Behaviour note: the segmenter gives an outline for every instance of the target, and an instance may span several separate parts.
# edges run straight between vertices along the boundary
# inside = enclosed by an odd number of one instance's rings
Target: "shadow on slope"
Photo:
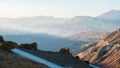
[[[62,48],[69,48],[71,52],[72,51],[76,49],[80,48],[81,45],[87,43],[87,42],[72,40],[71,40],[67,38],[60,37],[46,34],[30,34],[28,35],[8,35],[4,36],[5,40],[11,40],[17,42],[19,44],[26,43],[37,42],[38,44],[38,48],[39,50],[52,51],[58,51]]]

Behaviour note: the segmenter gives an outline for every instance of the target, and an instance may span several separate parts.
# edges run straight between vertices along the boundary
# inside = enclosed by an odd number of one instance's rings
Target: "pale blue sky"
[[[113,9],[118,10],[120,10],[120,0],[0,0],[0,17],[13,17],[11,18],[23,17],[40,16],[40,15],[49,16],[59,17],[68,18],[75,16],[96,16]]]

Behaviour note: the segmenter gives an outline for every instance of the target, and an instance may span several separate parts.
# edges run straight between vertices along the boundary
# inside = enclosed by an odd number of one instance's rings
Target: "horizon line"
[[[113,9],[109,10],[100,14],[98,12],[98,15],[76,15],[69,17],[63,17],[65,16],[61,17],[60,16],[56,16],[52,15],[54,16],[50,15],[36,15],[26,16],[14,17],[5,16],[1,16],[0,18],[6,18],[10,19],[8,18],[14,19],[25,18],[38,17],[43,17],[41,16],[46,17],[59,18],[73,18],[79,16],[94,17],[96,17],[108,12],[113,11],[120,11],[120,10],[116,9]]]

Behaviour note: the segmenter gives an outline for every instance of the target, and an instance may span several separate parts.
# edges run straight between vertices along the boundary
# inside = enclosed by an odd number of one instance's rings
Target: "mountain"
[[[102,31],[96,32],[98,31],[94,32],[96,31],[89,31],[85,32],[81,32],[76,34],[74,34],[68,37],[69,39],[74,40],[78,40],[90,42],[94,42],[99,40],[103,38],[104,38],[104,37],[107,33]]]
[[[97,18],[107,20],[119,20],[120,22],[120,17],[119,19],[120,15],[120,10],[110,10],[110,11],[103,14],[99,16],[97,16]]]
[[[57,33],[60,28],[63,28],[59,25],[61,25],[61,23],[63,23],[67,21],[69,19],[60,18],[56,18],[44,16],[37,16],[35,17],[28,17],[16,19],[4,18],[0,18],[0,34],[4,35],[8,34],[9,35],[13,34],[11,35],[15,34],[14,35],[22,34],[26,34],[41,33],[48,33],[49,32],[51,34]]]
[[[71,35],[76,34],[82,32],[94,31],[94,32],[98,31],[97,32],[105,31],[106,32],[110,32],[115,30],[119,28],[120,26],[120,22],[119,24],[120,20],[119,17],[120,19],[120,10],[109,10],[111,11],[107,12],[95,17],[85,16],[76,16],[72,18],[64,24],[67,26],[63,29],[66,30],[67,35]]]
[[[26,34],[41,33],[48,33],[49,32],[51,34],[57,33],[59,29],[63,28],[60,26],[60,25],[70,19],[64,18],[66,19],[62,18],[56,18],[45,16],[36,16],[34,17],[27,17],[15,19],[1,18],[0,21],[0,32],[3,32],[0,34],[4,34],[2,35],[7,34],[15,34],[13,35],[20,34]]]
[[[96,43],[96,45],[88,48],[87,50],[78,54],[78,56],[82,59],[90,62],[91,63],[100,65],[106,68],[119,68],[120,66],[120,29],[118,30],[117,30],[111,33],[105,38]]]
[[[79,53],[84,51],[88,49],[90,47],[96,45],[96,42],[100,40],[101,39],[102,39],[106,36],[107,32],[103,32],[103,31],[98,32],[96,31],[97,32],[93,31],[86,31],[88,32],[83,32],[72,35],[68,37],[67,38],[71,40],[82,41],[87,42],[81,45],[78,46],[80,47],[76,47],[73,51],[74,55],[80,54]],[[74,47],[75,47],[75,46],[74,45]]]
[[[108,32],[113,31],[119,28],[120,26],[119,27],[120,23],[119,25],[120,19],[119,20],[120,16],[120,11],[118,10],[111,10],[111,11],[104,13],[99,16],[95,17],[85,16],[76,16],[72,18],[57,18],[45,16],[26,17],[22,18],[15,19],[7,18],[0,18],[0,34],[4,35],[6,34],[10,35],[9,34],[15,35],[24,34],[31,34],[44,33],[60,36],[64,37],[72,35],[77,33],[91,31],[104,31]]]
[[[119,21],[120,23],[120,10],[112,10],[110,11],[105,13],[99,16],[96,17],[99,19],[107,22],[111,22],[114,26],[120,25]]]

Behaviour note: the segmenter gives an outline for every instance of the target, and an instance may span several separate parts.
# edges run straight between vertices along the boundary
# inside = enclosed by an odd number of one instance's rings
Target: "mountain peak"
[[[108,12],[120,12],[120,10],[115,10],[113,9]]]
[[[106,12],[99,16],[96,17],[100,19],[111,20],[119,20],[120,18],[120,10],[111,10],[107,12]]]

